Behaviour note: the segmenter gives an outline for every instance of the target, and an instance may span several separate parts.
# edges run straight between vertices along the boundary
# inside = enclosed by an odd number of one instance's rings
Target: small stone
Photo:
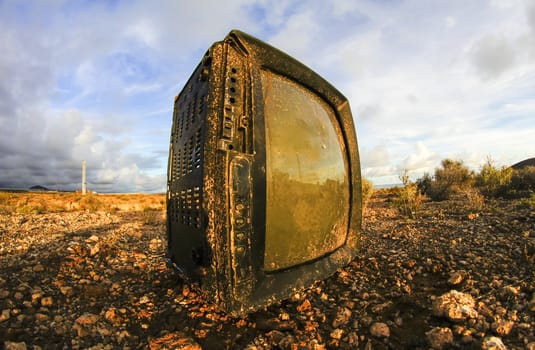
[[[371,324],[370,331],[371,335],[378,338],[386,338],[390,336],[390,330],[387,324],[379,322],[378,322]]]
[[[348,334],[348,344],[353,348],[358,348],[359,341],[359,337],[357,333],[356,332],[352,332]]]
[[[61,288],[60,286],[60,291],[63,295],[68,296],[72,296],[73,294],[73,288],[69,286],[62,286]]]
[[[450,279],[449,277],[448,282],[451,285],[457,285],[461,283],[463,281],[464,277],[464,273],[460,271],[456,271],[450,275]]]
[[[508,335],[511,331],[514,325],[514,321],[504,320],[500,320],[502,319],[498,320],[492,324],[492,328],[497,334],[502,335]]]
[[[3,309],[0,315],[0,322],[6,321],[7,320],[11,317],[10,316],[11,313],[9,309],[5,309],[4,311]]]
[[[0,299],[4,299],[8,297],[10,294],[11,293],[7,290],[0,290]]]
[[[446,327],[444,328],[436,327],[429,331],[425,333],[428,341],[432,348],[437,349],[442,349],[446,348],[453,343],[453,333],[451,329]]]
[[[34,292],[36,293],[33,293],[31,297],[32,301],[32,303],[36,304],[42,297],[42,293],[38,292]]]
[[[333,339],[340,340],[342,338],[344,331],[342,329],[338,328],[336,329],[335,329],[330,333],[330,337]]]
[[[41,305],[44,307],[48,307],[53,305],[53,298],[51,297],[45,297],[41,299]]]
[[[283,321],[287,321],[290,320],[290,316],[289,314],[285,312],[281,312],[279,315],[279,319]]]
[[[43,265],[39,264],[38,264],[34,266],[33,269],[34,272],[43,272],[45,270]]]
[[[533,292],[532,297],[529,303],[530,304],[528,304],[531,311],[535,311],[535,292],[534,294]]]
[[[202,350],[201,346],[197,343],[191,338],[180,332],[175,332],[173,333],[169,333],[163,336],[149,340],[149,349],[152,350],[176,349],[185,350]]]
[[[98,243],[97,243],[91,247],[90,246],[90,250],[89,255],[92,257],[99,253],[100,249],[100,247]]]
[[[83,325],[89,325],[93,324],[97,322],[99,318],[99,316],[94,314],[88,313],[86,313],[76,319],[75,322],[75,323]]]
[[[14,298],[17,300],[21,300],[25,297],[24,296],[21,292],[17,292],[14,294]]]
[[[26,343],[24,342],[14,342],[6,341],[5,343],[4,341],[4,346],[5,350],[26,350],[27,348]]]
[[[301,305],[297,306],[297,311],[300,313],[302,313],[311,309],[311,304],[309,300],[307,299],[305,299],[302,303]]]
[[[483,350],[507,350],[507,349],[500,338],[492,336],[491,336],[484,338],[481,348]]]
[[[502,289],[502,293],[507,296],[516,296],[520,293],[519,288],[516,288],[512,286],[506,286]]]
[[[42,313],[39,313],[35,314],[36,321],[37,320],[41,322],[44,322],[49,320],[49,319],[48,315]]]
[[[89,238],[85,241],[89,243],[93,242],[97,242],[99,241],[99,237],[95,235],[93,235],[89,237]]]
[[[332,324],[333,328],[337,328],[348,323],[352,315],[352,311],[347,308],[341,308],[343,309],[339,309],[334,320]]]

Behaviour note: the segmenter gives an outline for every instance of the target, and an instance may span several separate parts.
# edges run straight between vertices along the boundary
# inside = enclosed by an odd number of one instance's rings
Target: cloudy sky
[[[100,192],[164,192],[173,100],[211,43],[221,40],[233,28],[247,32],[283,50],[315,70],[343,92],[350,101],[357,128],[363,174],[377,185],[399,182],[399,176],[406,168],[414,178],[433,171],[444,158],[461,159],[475,171],[491,156],[497,166],[508,165],[535,156],[535,2],[528,0],[423,1],[419,0],[314,0],[138,1],[134,0],[84,1],[51,0],[47,1],[0,0],[0,187],[26,188],[35,185],[68,190],[79,188],[82,159],[88,162],[88,187]]]

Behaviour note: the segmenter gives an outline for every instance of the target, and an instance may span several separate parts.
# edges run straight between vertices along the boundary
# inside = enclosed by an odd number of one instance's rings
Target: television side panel
[[[203,154],[205,146],[207,105],[209,91],[208,76],[206,72],[206,62],[203,61],[197,68],[181,92],[175,99],[171,137],[168,176],[167,199],[167,218],[168,254],[171,260],[181,272],[190,277],[197,277],[200,273],[199,269],[207,264],[209,248],[204,237],[206,222],[203,213],[202,203],[203,199]]]

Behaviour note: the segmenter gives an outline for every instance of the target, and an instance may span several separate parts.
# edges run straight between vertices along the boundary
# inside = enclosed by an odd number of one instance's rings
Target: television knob
[[[238,256],[243,257],[245,254],[245,247],[243,246],[236,246],[235,250]]]

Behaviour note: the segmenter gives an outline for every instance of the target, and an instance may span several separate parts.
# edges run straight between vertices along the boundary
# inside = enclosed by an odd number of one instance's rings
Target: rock
[[[514,322],[509,320],[504,320],[500,319],[493,323],[492,324],[492,328],[497,334],[502,335],[508,335],[511,331],[514,325]]]
[[[27,348],[26,343],[24,342],[16,342],[6,341],[5,343],[4,341],[4,346],[5,350],[26,350]]]
[[[152,350],[176,349],[179,350],[202,350],[201,346],[197,343],[191,338],[180,332],[173,332],[160,337],[149,340],[149,349]]]
[[[528,304],[531,311],[535,311],[535,292],[534,294],[533,292],[532,297],[529,303],[530,304]]]
[[[41,313],[36,313],[35,316],[36,320],[40,322],[45,322],[49,320],[49,316],[45,314]]]
[[[484,338],[481,348],[483,350],[507,350],[507,349],[500,338],[492,336]]]
[[[99,253],[100,251],[100,247],[99,243],[97,243],[90,247],[89,254],[92,257]]]
[[[86,242],[89,243],[94,243],[99,241],[99,237],[95,235],[91,235],[87,240],[86,238]]]
[[[68,296],[72,296],[73,294],[73,288],[69,286],[62,286],[61,288],[60,286],[60,291],[63,295]]]
[[[86,313],[74,320],[74,324],[71,328],[75,330],[79,337],[86,337],[94,334],[96,330],[91,327],[99,320],[99,316],[90,313]]]
[[[39,264],[38,264],[34,266],[33,269],[34,272],[43,272],[45,269],[43,265]]]
[[[97,322],[99,318],[99,316],[94,314],[88,313],[86,313],[76,319],[75,322],[76,324],[85,325],[89,325],[93,324]]]
[[[300,313],[302,313],[311,309],[311,304],[309,300],[307,299],[306,299],[298,306],[297,307],[297,311]],[[296,295],[299,295],[297,292]]]
[[[53,298],[51,297],[43,297],[41,300],[41,305],[44,307],[48,307],[53,305]]]
[[[451,285],[457,285],[461,283],[463,281],[464,277],[464,272],[459,271],[455,271],[457,272],[452,273],[449,278],[447,282]]]
[[[342,329],[338,328],[336,329],[335,329],[330,333],[330,337],[333,339],[340,340],[342,338],[344,331]]]
[[[343,308],[339,309],[332,324],[333,328],[337,328],[348,323],[351,318],[352,314],[351,310],[347,308]]]
[[[40,292],[34,292],[34,294],[33,292],[31,296],[32,302],[32,303],[37,304],[40,300],[42,297],[42,293]]]
[[[379,338],[388,338],[390,335],[390,330],[387,324],[379,322],[375,322],[377,323],[373,323],[370,327],[370,332],[372,336]]]
[[[10,316],[11,313],[9,309],[5,309],[4,311],[3,309],[0,315],[0,322],[6,321],[7,320],[11,317]]]
[[[436,327],[429,331],[425,333],[428,341],[432,348],[437,349],[443,349],[449,347],[453,342],[453,333],[451,329],[446,327],[446,328]]]
[[[446,293],[439,297],[433,302],[432,308],[434,316],[445,317],[455,322],[462,321],[468,318],[477,318],[478,313],[475,309],[475,302],[472,296],[455,290]]]
[[[352,332],[348,334],[348,343],[350,347],[354,348],[358,348],[359,342],[359,337],[357,333],[356,332]]]

